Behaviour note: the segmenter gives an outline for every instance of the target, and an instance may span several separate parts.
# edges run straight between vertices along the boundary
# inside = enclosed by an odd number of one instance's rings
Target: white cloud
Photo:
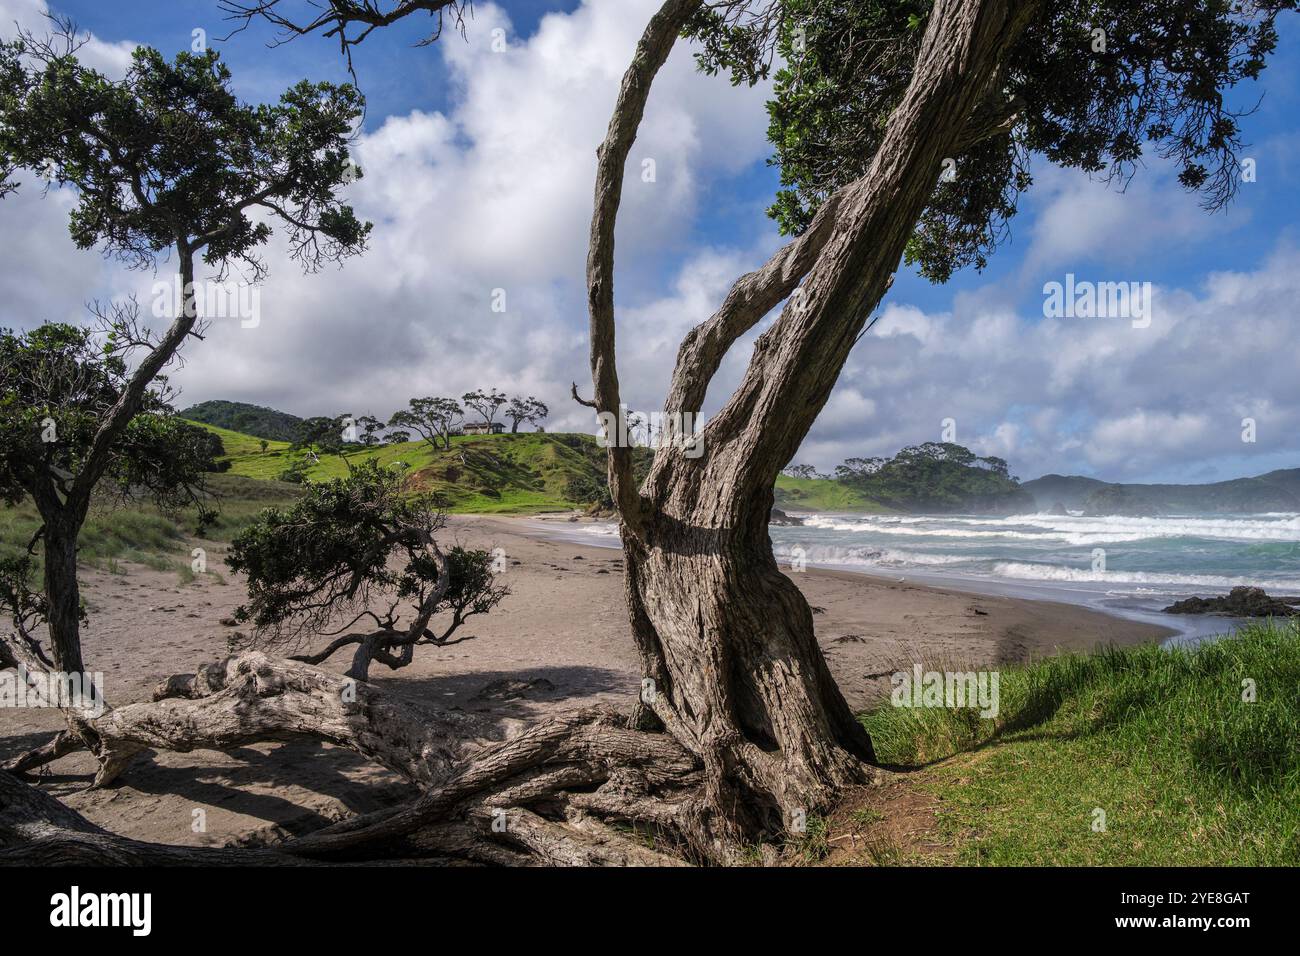
[[[1198,290],[1159,289],[1160,309],[1150,328],[1136,330],[1127,319],[1045,319],[986,309],[982,298],[959,299],[954,312],[927,314],[909,305],[889,304],[875,330],[855,349],[827,409],[834,408],[842,393],[874,399],[875,409],[854,422],[823,414],[798,458],[828,468],[849,455],[890,454],[901,445],[939,439],[942,419],[957,421],[957,441],[980,452],[1006,458],[1023,478],[1051,471],[1091,471],[1111,478],[1138,477],[1162,470],[1173,475],[1214,475],[1216,463],[1239,471],[1300,464],[1300,377],[1295,376],[1294,302],[1300,299],[1300,250],[1284,244],[1257,271],[1211,274]],[[1242,443],[1242,418],[1256,419],[1257,442]]]
[[[590,429],[589,414],[568,399],[568,383],[588,381],[584,271],[597,146],[603,137],[617,88],[656,0],[589,0],[570,14],[549,14],[531,37],[515,37],[504,12],[491,4],[477,5],[467,41],[441,42],[427,52],[443,58],[456,94],[450,110],[390,117],[356,146],[364,178],[350,187],[349,200],[375,225],[370,251],[339,269],[304,278],[273,242],[258,329],[217,322],[205,341],[187,345],[186,367],[175,375],[188,401],[225,397],[279,405],[303,414],[348,410],[386,415],[415,394],[451,394],[489,385],[537,395],[553,407],[551,426]],[[692,253],[692,233],[700,191],[766,157],[764,89],[734,89],[724,81],[697,73],[689,46],[682,44],[660,74],[631,157],[618,230],[618,287],[629,403],[646,409],[659,401],[681,333],[708,315],[744,261],[730,253]],[[42,236],[39,253],[18,236],[2,239],[7,281],[30,287],[33,297],[59,297],[59,307],[42,309],[40,317],[69,318],[93,289],[146,296],[154,276],[111,272],[110,282],[84,271],[61,283],[51,275],[69,260],[65,207],[24,197],[31,232]],[[493,30],[506,30],[506,52],[493,52]],[[495,289],[505,291],[506,313],[491,311]],[[686,262],[666,297],[661,279]],[[644,159],[654,159],[654,182],[641,180]],[[15,311],[17,321],[30,324],[29,310]]]
[[[129,41],[108,42],[81,29],[78,34],[86,39],[78,52],[78,57],[84,64],[113,78],[120,78],[129,66],[131,55],[137,44]],[[43,0],[0,0],[0,39],[11,39],[19,27],[38,36],[48,33],[51,26],[48,16],[51,7]]]
[[[583,276],[595,157],[623,71],[656,0],[588,0],[570,14],[549,14],[529,38],[514,35],[504,14],[493,5],[478,5],[467,42],[440,42],[427,52],[444,60],[454,92],[449,110],[390,117],[357,144],[365,177],[348,188],[359,213],[375,222],[371,251],[337,269],[304,278],[274,245],[256,330],[218,322],[205,341],[189,343],[186,367],[175,376],[188,401],[231,397],[302,413],[388,413],[416,394],[454,394],[489,385],[537,396],[552,406],[551,429],[591,430],[590,414],[568,400],[569,381],[589,382]],[[1166,182],[1136,181],[1122,197],[1076,175],[1043,168],[1035,188],[1042,213],[1022,225],[1030,250],[1012,276],[955,294],[947,312],[890,299],[876,328],[858,345],[798,459],[829,469],[848,456],[891,454],[903,445],[939,439],[942,419],[955,418],[959,443],[1009,459],[1015,474],[1092,470],[1117,479],[1185,466],[1201,477],[1217,463],[1300,452],[1300,380],[1294,373],[1294,303],[1300,295],[1300,253],[1286,246],[1256,271],[1214,273],[1197,289],[1157,288],[1159,311],[1150,328],[1135,330],[1127,320],[1042,319],[1007,305],[1077,261],[1101,264],[1109,272],[1244,220],[1210,220]],[[759,263],[777,242],[771,226],[755,211],[753,236],[738,248],[697,245],[702,218],[736,175],[766,157],[764,95],[697,74],[689,47],[681,45],[660,75],[630,161],[618,232],[619,363],[625,401],[635,409],[657,409],[684,332],[713,312],[734,277]],[[0,206],[21,228],[0,233],[0,316],[6,323],[79,318],[86,299],[134,290],[146,296],[153,276],[124,273],[90,253],[75,253],[67,237],[68,195],[40,197],[27,188]],[[755,331],[731,349],[705,407],[715,411],[744,372]],[[1258,445],[1242,447],[1241,418],[1258,419]],[[492,52],[493,29],[506,30],[507,52]],[[495,289],[506,292],[505,314],[490,310]],[[655,160],[655,183],[640,179],[644,159]],[[0,0],[0,11],[17,10],[20,0]]]

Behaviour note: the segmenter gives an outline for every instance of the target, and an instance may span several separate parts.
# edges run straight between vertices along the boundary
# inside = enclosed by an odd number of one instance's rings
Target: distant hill
[[[775,507],[784,510],[801,510],[823,512],[882,512],[890,510],[867,497],[859,490],[834,479],[799,477],[779,475],[775,485]]]
[[[271,441],[292,441],[296,437],[298,425],[303,421],[299,417],[273,409],[245,403],[220,400],[214,400],[195,405],[178,413],[182,417],[197,422]]]
[[[834,511],[1009,514],[1032,509],[1033,499],[1008,472],[1006,462],[998,457],[977,457],[972,451],[955,443],[932,442],[904,448],[891,458],[850,458],[836,468],[834,478],[813,475],[806,466],[795,466],[777,479],[775,501],[777,508]]]
[[[1274,471],[1263,475],[1205,484],[1132,484],[1106,482],[1082,476],[1047,475],[1024,483],[1022,487],[1033,495],[1039,511],[1048,511],[1059,505],[1069,510],[1100,514],[1257,513],[1276,511],[1300,511],[1300,468]]]
[[[609,504],[604,452],[589,435],[530,432],[517,434],[454,436],[450,449],[432,449],[423,441],[386,445],[348,455],[353,464],[368,459],[408,469],[415,487],[440,494],[451,511],[483,513],[537,512],[574,509]],[[265,451],[260,438],[201,422],[202,426],[220,437],[232,475],[265,480],[322,480],[346,474],[347,464],[338,455],[322,454],[315,461],[306,452],[291,450],[288,442],[267,440]]]

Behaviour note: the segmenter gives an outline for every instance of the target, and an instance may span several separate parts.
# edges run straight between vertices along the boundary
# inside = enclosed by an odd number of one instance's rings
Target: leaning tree
[[[645,679],[633,721],[594,707],[549,719],[502,743],[477,737],[469,755],[448,743],[475,735],[470,715],[413,711],[361,682],[356,705],[340,706],[340,678],[308,665],[243,654],[167,683],[155,704],[131,704],[95,719],[104,777],[147,745],[185,749],[307,732],[366,754],[416,783],[422,796],[408,805],[349,820],[255,855],[260,863],[436,853],[494,862],[667,862],[672,858],[622,834],[622,825],[644,826],[696,860],[735,861],[758,843],[769,854],[797,816],[824,807],[842,787],[874,776],[872,744],[837,690],[814,638],[812,615],[799,590],[777,569],[766,530],[775,478],[799,448],[902,260],[939,281],[966,264],[980,265],[1004,233],[1033,158],[1124,179],[1149,149],[1178,165],[1180,181],[1213,208],[1229,200],[1238,182],[1239,119],[1225,94],[1240,81],[1257,77],[1276,41],[1275,18],[1295,2],[1185,4],[1174,0],[915,0],[665,0],[646,27],[621,84],[597,165],[587,273],[594,408],[604,422],[622,423],[615,348],[614,237],[625,169],[655,77],[680,36],[694,38],[702,68],[754,83],[780,58],[769,114],[784,186],[772,211],[792,239],[761,267],[738,278],[717,310],[686,334],[664,404],[666,428],[645,478],[638,480],[633,449],[609,443],[608,475],[626,557],[625,593]],[[253,856],[148,845],[113,837],[0,775],[0,859],[21,863],[56,841],[66,859],[129,862],[253,862]],[[459,15],[460,4],[431,0],[328,4],[313,20],[294,22],[278,0],[222,0],[234,16],[270,19],[289,35],[324,32],[349,52],[376,29],[418,13]],[[709,383],[732,345],[780,305],[779,314],[757,338],[743,379],[698,438],[676,434],[674,426],[701,411]]]
[[[782,60],[768,113],[784,186],[773,210],[784,230],[797,235],[758,269],[738,278],[716,312],[689,332],[681,344],[663,409],[670,424],[699,415],[709,385],[731,345],[784,302],[778,316],[758,337],[740,385],[702,431],[702,456],[686,454],[683,441],[661,441],[647,479],[635,481],[631,448],[610,447],[608,475],[621,520],[628,606],[650,693],[643,695],[643,726],[661,726],[704,764],[706,789],[690,820],[699,843],[726,848],[786,830],[793,816],[825,806],[839,788],[869,778],[873,747],[834,683],[816,642],[810,609],[796,586],[777,569],[767,531],[775,478],[797,452],[903,259],[936,281],[969,263],[979,267],[1004,233],[1033,156],[1086,171],[1127,178],[1148,149],[1176,163],[1180,181],[1215,207],[1229,200],[1239,180],[1239,124],[1224,91],[1258,75],[1276,41],[1275,16],[1292,2],[1186,4],[1161,0],[940,0],[910,3],[828,0],[667,0],[650,21],[623,79],[605,140],[599,148],[587,270],[593,407],[605,421],[618,421],[622,407],[615,346],[614,239],[624,171],[657,72],[681,34],[701,41],[700,66],[748,83],[766,76],[775,54]]]
[[[411,398],[407,408],[396,411],[389,420],[387,427],[412,431],[421,436],[434,452],[441,445],[445,449],[450,449],[452,434],[462,421],[463,411],[459,403],[454,398],[430,396]]]
[[[174,254],[177,273],[176,316],[164,333],[155,336],[142,326],[133,304],[106,309],[100,336],[59,325],[5,340],[4,425],[6,440],[0,475],[7,497],[31,496],[41,516],[47,624],[53,662],[62,672],[82,672],[76,541],[93,499],[110,476],[123,485],[167,483],[168,458],[157,453],[179,429],[157,413],[164,402],[155,382],[189,337],[203,334],[194,272],[197,257],[224,279],[231,268],[246,267],[257,280],[265,270],[255,251],[270,238],[272,221],[285,227],[292,256],[308,270],[361,251],[369,230],[335,194],[351,177],[347,145],[364,101],[353,87],[302,82],[286,92],[275,105],[243,105],[230,90],[230,74],[215,52],[180,54],[170,63],[157,50],[137,47],[124,77],[114,81],[79,63],[77,33],[66,20],[49,39],[27,33],[0,45],[0,176],[6,193],[20,187],[19,171],[33,171],[75,195],[69,226],[77,248],[96,248],[134,268],[155,268],[159,255]],[[154,445],[153,462],[139,454],[147,441]]]
[[[545,404],[531,395],[526,398],[515,396],[510,399],[505,411],[505,416],[511,423],[511,433],[517,433],[519,425],[525,422],[539,424],[549,416],[549,407]]]
[[[434,536],[446,524],[436,496],[409,488],[409,480],[371,460],[350,468],[347,477],[312,484],[302,498],[286,509],[270,508],[232,541],[227,563],[233,571],[246,575],[249,601],[235,611],[235,620],[254,626],[250,644],[265,648],[297,644],[321,637],[333,638],[322,651],[292,658],[319,665],[344,648],[354,649],[347,677],[367,681],[372,660],[396,670],[411,663],[417,645],[449,646],[470,638],[456,634],[471,617],[488,613],[510,592],[495,582],[492,554],[456,546],[443,553]],[[414,607],[408,622],[402,623],[398,610],[404,603]]]
[[[462,395],[461,400],[467,409],[476,412],[482,419],[482,423],[489,426],[493,425],[497,414],[507,402],[506,394],[494,388],[473,390]]]

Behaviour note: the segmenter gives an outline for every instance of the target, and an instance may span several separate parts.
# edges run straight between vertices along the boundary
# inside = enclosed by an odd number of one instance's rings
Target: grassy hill
[[[353,462],[374,459],[385,465],[403,464],[412,470],[415,486],[443,494],[453,511],[483,513],[535,512],[586,507],[605,493],[605,453],[588,434],[528,433],[453,437],[451,450],[433,450],[423,440],[391,445],[349,456]],[[291,451],[288,441],[267,441],[265,451],[259,438],[201,422],[194,422],[221,438],[231,468],[228,474],[263,480],[277,480],[296,463],[303,463],[308,480],[321,480],[344,475],[347,467],[341,457],[323,454],[315,464],[303,452]],[[821,511],[881,512],[888,510],[852,487],[835,480],[779,477],[776,486],[776,508]]]
[[[799,510],[845,512],[885,512],[889,509],[864,495],[861,491],[834,479],[800,478],[781,475],[777,478],[775,489],[775,506],[782,510]]]
[[[392,445],[348,455],[353,463],[374,459],[386,466],[406,466],[416,487],[442,494],[453,512],[512,513],[585,508],[604,493],[605,455],[590,435],[531,433],[453,437],[450,449],[432,449],[423,440]],[[232,475],[262,480],[278,480],[297,464],[310,481],[344,476],[348,465],[338,455],[322,455],[317,463],[302,451],[291,450],[288,442],[267,440],[265,450],[257,437],[200,422],[195,423],[221,437]]]
[[[257,439],[281,441],[292,441],[296,436],[298,427],[302,421],[299,417],[270,408],[239,402],[216,400],[197,404],[178,413],[183,417],[192,421],[242,433]]]
[[[914,770],[899,776],[938,804],[936,841],[956,846],[954,862],[973,865],[1062,866],[1295,866],[1300,863],[1300,752],[1294,745],[1300,728],[1294,689],[1300,681],[1300,631],[1295,624],[1268,620],[1243,627],[1234,636],[1188,649],[1150,644],[1061,656],[1001,670],[999,712],[989,719],[963,708],[882,706],[864,718],[882,762]],[[1242,689],[1246,680],[1260,688],[1257,700],[1243,704]]]

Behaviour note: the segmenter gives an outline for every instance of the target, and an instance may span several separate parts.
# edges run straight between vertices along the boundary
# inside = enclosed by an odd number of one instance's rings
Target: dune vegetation
[[[957,863],[988,865],[1297,865],[1300,861],[1300,713],[1295,701],[1300,683],[1300,630],[1294,622],[1267,621],[1246,626],[1231,636],[1187,650],[1151,644],[1054,657],[1001,672],[999,713],[985,720],[972,709],[881,707],[863,718],[883,762],[907,772],[907,786],[936,799],[939,839],[953,849]]]

